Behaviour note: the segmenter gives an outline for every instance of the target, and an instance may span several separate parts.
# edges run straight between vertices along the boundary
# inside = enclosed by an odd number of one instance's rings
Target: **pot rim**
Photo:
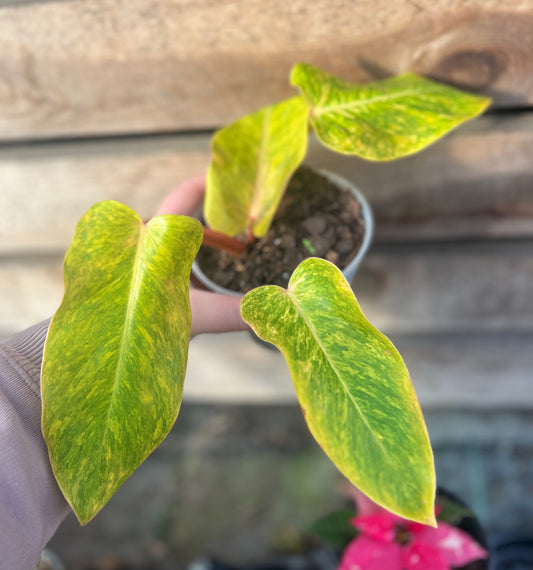
[[[314,167],[309,167],[321,174],[337,185],[348,189],[359,203],[361,208],[361,214],[364,224],[364,233],[361,245],[357,253],[347,266],[341,270],[346,279],[350,285],[359,267],[369,248],[373,238],[374,232],[374,218],[372,210],[367,199],[354,183],[339,175],[328,170]],[[213,292],[240,297],[245,294],[225,288],[219,285],[206,276],[195,259],[192,265],[192,273],[197,280],[208,289]]]

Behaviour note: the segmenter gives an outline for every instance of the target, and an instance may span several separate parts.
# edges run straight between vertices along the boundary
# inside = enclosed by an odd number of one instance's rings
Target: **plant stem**
[[[240,257],[246,250],[246,244],[237,239],[215,231],[203,226],[203,244],[207,246],[227,251],[236,257]]]

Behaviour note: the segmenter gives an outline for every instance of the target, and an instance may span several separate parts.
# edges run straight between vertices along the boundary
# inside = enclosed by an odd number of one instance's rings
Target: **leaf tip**
[[[432,511],[426,516],[419,521],[421,523],[434,528],[437,528],[438,525],[434,510],[433,508]]]
[[[480,97],[480,113],[485,112],[491,105],[493,101],[491,97],[490,97],[484,96],[486,97]]]
[[[296,86],[298,86],[298,78],[300,75],[302,71],[307,64],[303,63],[297,63],[292,67],[290,75],[290,81],[291,85]]]
[[[80,514],[75,511],[74,512],[74,513],[78,521],[81,526],[86,526],[93,519],[95,515],[84,515]]]

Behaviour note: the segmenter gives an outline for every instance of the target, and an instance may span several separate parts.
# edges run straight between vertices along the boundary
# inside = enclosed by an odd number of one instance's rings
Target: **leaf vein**
[[[292,300],[297,312],[304,322],[307,327],[310,331],[318,346],[324,355],[326,360],[338,379],[347,396],[354,406],[361,418],[364,424],[367,428],[375,441],[382,450],[385,456],[389,456],[388,450],[384,446],[382,442],[376,436],[364,413],[362,411],[356,400],[350,392],[341,374],[332,360],[324,346],[314,326],[305,313],[299,304],[295,295],[288,291],[289,296]]]

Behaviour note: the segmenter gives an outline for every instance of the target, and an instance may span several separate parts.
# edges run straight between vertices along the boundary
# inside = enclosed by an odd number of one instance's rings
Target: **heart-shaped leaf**
[[[293,274],[287,290],[273,285],[254,289],[244,296],[241,307],[243,317],[261,338],[276,345],[283,353],[289,365],[298,397],[311,433],[343,474],[364,493],[381,506],[405,518],[434,525],[435,477],[432,452],[424,421],[409,375],[401,357],[388,339],[370,324],[364,316],[346,280],[338,268],[323,259],[309,258],[300,264]]]
[[[407,74],[378,82],[361,85],[347,83],[309,64],[298,64],[292,70],[291,83],[298,87],[311,109],[311,123],[321,141],[327,146],[340,153],[357,155],[368,160],[391,160],[412,154],[424,148],[455,127],[480,114],[490,104],[490,99],[472,95],[414,74]]]
[[[101,202],[90,209],[79,222],[64,264],[65,295],[62,304],[53,318],[45,346],[42,374],[43,432],[48,447],[51,464],[58,483],[81,523],[86,523],[97,513],[124,481],[159,444],[173,425],[180,407],[190,332],[190,313],[188,287],[191,265],[202,239],[201,226],[196,220],[177,216],[159,216],[145,224],[132,210],[116,202]]]
[[[305,156],[307,141],[308,107],[299,96],[277,104],[266,107],[231,124],[217,132],[212,140],[213,158],[207,174],[204,214],[208,224],[212,229],[231,236],[247,231],[259,238],[266,233],[290,178]]]

